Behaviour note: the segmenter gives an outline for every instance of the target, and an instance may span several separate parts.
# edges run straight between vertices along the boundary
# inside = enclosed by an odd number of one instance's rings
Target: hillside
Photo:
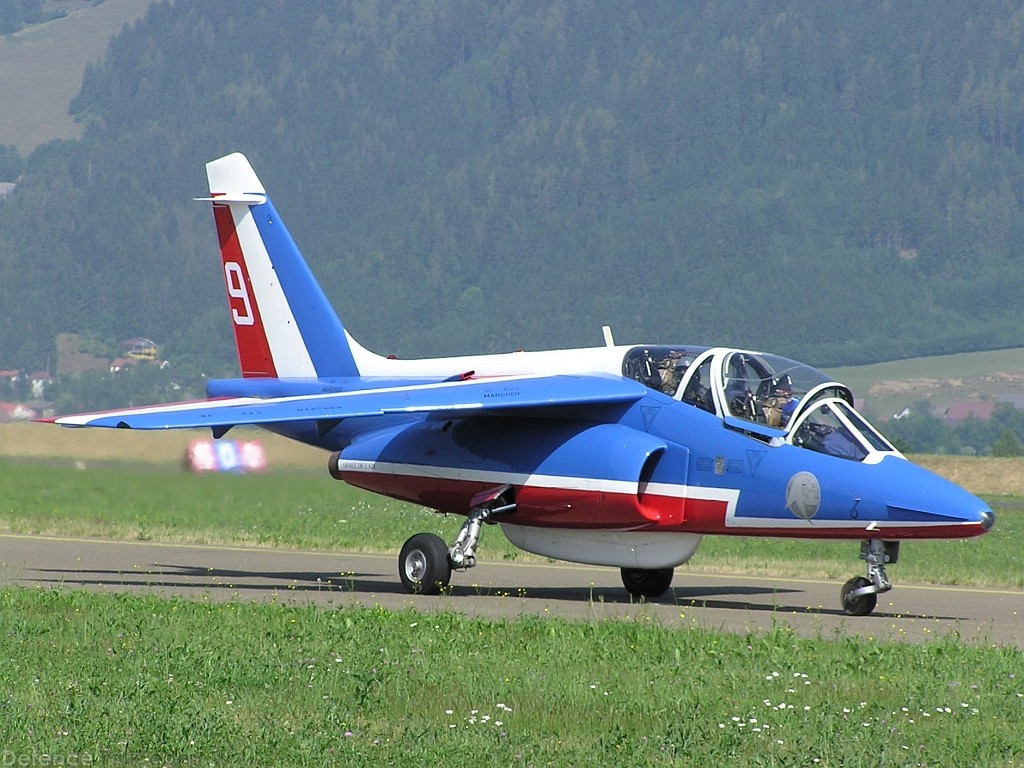
[[[24,179],[0,206],[0,367],[40,368],[51,360],[57,332],[92,333],[112,343],[131,336],[154,338],[177,360],[192,359],[214,374],[232,366],[210,211],[189,201],[204,190],[203,163],[228,151],[246,151],[353,334],[376,351],[406,356],[600,343],[600,325],[611,324],[619,341],[674,340],[767,348],[823,366],[1020,345],[1024,316],[1020,177],[1024,177],[1024,80],[1018,46],[1023,12],[998,2],[953,2],[940,15],[928,4],[897,3],[850,15],[841,5],[788,2],[763,7],[738,0],[659,2],[359,3],[245,4],[183,1],[153,4],[141,22],[117,34],[103,59],[87,68],[71,111],[87,128],[80,140],[43,146],[29,158]]]
[[[873,418],[886,419],[919,402],[929,402],[936,412],[941,412],[957,401],[994,401],[1003,400],[1024,403],[1024,348],[965,353],[903,360],[867,365],[835,368],[827,372],[850,387],[856,396],[858,407]]]
[[[80,88],[85,66],[102,58],[112,37],[126,25],[142,16],[151,0],[105,0],[101,3],[69,2],[60,4],[70,12],[65,17],[27,27],[16,33],[0,37],[0,70],[4,75],[0,80],[0,144],[15,146],[25,157],[42,143],[56,139],[79,139],[84,127],[69,114],[69,104]]]

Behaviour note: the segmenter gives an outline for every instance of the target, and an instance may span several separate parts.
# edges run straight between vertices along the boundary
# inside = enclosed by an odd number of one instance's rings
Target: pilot
[[[684,359],[679,351],[673,350],[659,364],[660,383],[658,389],[669,396],[674,396],[689,364],[690,359]]]
[[[734,354],[729,358],[728,369],[728,376],[725,389],[726,401],[732,414],[749,421],[757,421],[759,414],[756,407],[755,397],[749,386],[749,371],[745,356],[740,354]]]
[[[754,396],[744,380],[734,380],[727,385],[726,396],[731,412],[736,416],[751,421],[756,421]]]
[[[792,383],[789,375],[785,374],[776,380],[772,388],[772,394],[763,401],[762,410],[765,418],[765,422],[768,426],[780,428],[786,426],[796,408],[798,401],[792,395]]]
[[[643,357],[640,363],[639,372],[636,378],[643,384],[653,389],[661,389],[662,379],[660,365],[652,355],[649,349],[643,349]]]
[[[867,456],[867,451],[862,447],[845,426],[838,425],[829,432],[822,442],[822,448],[824,452],[834,456],[860,461]]]

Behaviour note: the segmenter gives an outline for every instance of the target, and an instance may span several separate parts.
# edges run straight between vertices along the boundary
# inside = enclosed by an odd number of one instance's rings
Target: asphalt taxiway
[[[899,584],[890,592],[880,596],[875,613],[865,617],[848,617],[839,606],[840,581],[689,573],[684,565],[677,569],[672,589],[662,598],[639,604],[623,589],[617,569],[556,563],[483,562],[472,570],[453,574],[451,593],[436,598],[406,594],[397,575],[397,555],[189,545],[2,534],[0,538],[0,584],[110,592],[131,591],[208,600],[272,600],[283,603],[313,603],[321,606],[378,605],[391,609],[441,610],[495,618],[534,614],[576,619],[640,617],[667,626],[696,626],[742,633],[766,631],[783,624],[803,635],[833,638],[851,635],[918,642],[955,633],[969,642],[1024,647],[1024,591]]]

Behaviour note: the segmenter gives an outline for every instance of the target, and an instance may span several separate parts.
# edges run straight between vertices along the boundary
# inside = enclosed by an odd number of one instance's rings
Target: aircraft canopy
[[[849,388],[811,366],[776,355],[735,349],[677,346],[645,346],[631,348],[624,357],[623,374],[676,399],[722,417],[727,426],[775,444],[784,442],[855,461],[874,461],[883,454],[899,454],[854,408],[854,397]]]

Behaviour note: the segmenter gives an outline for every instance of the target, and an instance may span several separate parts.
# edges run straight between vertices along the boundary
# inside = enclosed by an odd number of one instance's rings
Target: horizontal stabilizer
[[[215,204],[233,204],[260,205],[266,203],[267,199],[267,195],[255,194],[233,193],[208,197],[201,197],[193,198],[194,201],[201,202],[211,202]]]

